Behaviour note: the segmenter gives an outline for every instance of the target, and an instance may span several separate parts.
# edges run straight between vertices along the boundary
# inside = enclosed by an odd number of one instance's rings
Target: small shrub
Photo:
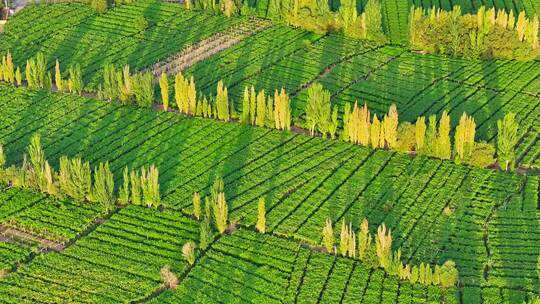
[[[91,6],[96,12],[101,14],[106,12],[107,10],[107,0],[91,0],[90,4]]]
[[[144,16],[140,16],[136,18],[135,17],[134,23],[135,27],[139,32],[143,32],[147,30],[149,26],[149,23]]]
[[[193,265],[195,262],[195,250],[196,246],[194,242],[192,241],[188,241],[190,242],[185,243],[182,248],[182,254],[185,260],[187,261],[189,265]]]
[[[161,269],[160,274],[162,280],[163,280],[165,287],[170,289],[174,289],[177,287],[178,283],[178,279],[174,273],[171,270],[169,265],[166,265]]]

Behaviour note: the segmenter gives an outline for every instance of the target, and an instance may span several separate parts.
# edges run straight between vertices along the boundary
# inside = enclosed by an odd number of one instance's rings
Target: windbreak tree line
[[[464,57],[473,59],[482,58],[493,58],[527,60],[534,60],[540,56],[540,46],[538,41],[539,27],[539,20],[537,15],[530,19],[526,15],[524,11],[520,12],[518,16],[514,15],[513,10],[508,13],[502,9],[498,11],[494,8],[488,9],[481,7],[476,14],[462,14],[460,6],[455,6],[451,12],[435,8],[427,10],[412,6],[409,20],[410,42],[412,48],[430,53]]]
[[[384,223],[379,226],[374,237],[369,233],[369,222],[365,218],[361,221],[360,230],[356,233],[351,223],[347,224],[343,219],[339,239],[339,244],[336,246],[336,240],[333,229],[332,221],[328,218],[322,232],[322,244],[328,253],[340,254],[341,256],[360,260],[366,265],[371,268],[383,268],[388,274],[397,276],[402,280],[407,280],[413,283],[420,283],[426,285],[436,285],[447,288],[455,286],[458,282],[459,274],[454,262],[450,260],[446,261],[442,266],[422,263],[419,265],[404,264],[401,260],[401,249],[392,250],[392,235],[391,230],[387,229]]]
[[[268,8],[264,17],[296,27],[319,33],[336,32],[341,32],[350,37],[362,39],[367,39],[381,43],[385,41],[385,37],[382,27],[382,8],[379,0],[368,0],[364,12],[358,12],[355,0],[345,0],[341,2],[340,8],[337,12],[333,12],[330,8],[328,1],[322,0],[270,0],[268,4]],[[250,16],[256,15],[255,9],[250,7],[247,0],[242,1],[238,0],[199,0],[192,2],[194,0],[189,0],[185,2],[185,9],[197,9],[210,11],[214,13],[229,16],[237,15]]]
[[[372,116],[366,104],[362,108],[356,104],[346,103],[343,109],[341,130],[339,130],[340,120],[338,107],[331,104],[331,94],[318,83],[314,83],[307,90],[307,100],[303,122],[298,120],[296,125],[306,128],[313,137],[316,133],[367,147],[389,149],[444,159],[454,159],[456,163],[465,163],[480,167],[486,167],[495,163],[495,147],[487,142],[475,142],[476,125],[474,119],[463,113],[454,135],[454,141],[452,146],[450,119],[445,110],[437,123],[437,116],[418,117],[415,124],[405,122],[400,124],[398,111],[395,105],[390,106],[388,113],[379,118],[376,114]],[[236,112],[233,101],[229,99],[228,90],[223,81],[219,81],[216,88],[216,95],[208,97],[198,93],[193,75],[189,80],[180,73],[174,76],[174,92],[170,92],[168,77],[163,73],[157,81],[159,84],[163,109],[168,110],[170,106],[170,99],[174,98],[177,110],[183,114],[227,121],[238,119],[242,123],[281,130],[289,130],[293,124],[291,112],[291,101],[284,89],[274,91],[273,98],[262,90],[257,93],[253,86],[244,90],[241,113]],[[155,88],[153,76],[150,72],[131,74],[129,65],[117,70],[113,65],[106,65],[103,71],[104,79],[103,87],[99,86],[97,96],[102,99],[117,100],[126,105],[135,104],[141,107],[150,107],[154,105],[154,96]],[[514,149],[519,139],[517,134],[518,128],[514,113],[509,114],[498,122],[497,153],[501,167],[507,170],[513,168],[515,161]],[[69,68],[69,80],[63,80],[58,60],[55,67],[55,79],[57,90],[81,94],[83,89],[82,77],[79,65]],[[47,89],[36,84],[48,83],[52,86],[50,73],[46,74],[46,65],[41,53],[28,63],[29,67],[25,72],[35,88]],[[17,72],[13,73],[13,65],[11,56],[8,52],[3,58],[0,67],[0,77],[8,82],[14,79],[19,84]]]
[[[391,105],[388,112],[380,120],[376,114],[372,116],[366,104],[360,108],[356,102],[352,107],[348,102],[344,107],[342,119],[343,123],[339,138],[341,140],[368,147],[390,149],[449,160],[453,158],[456,163],[464,163],[480,167],[486,167],[495,163],[495,147],[487,142],[475,142],[475,131],[476,125],[473,117],[463,113],[454,135],[454,146],[452,146],[450,118],[445,110],[438,121],[436,115],[431,115],[427,123],[425,117],[418,117],[415,124],[405,122],[400,124],[398,112],[395,105]],[[309,130],[313,136],[318,131],[324,138],[329,134],[333,139],[337,129],[338,119],[338,110],[335,105],[331,111],[330,91],[324,90],[320,84],[315,84],[308,90],[308,99],[305,110],[305,120],[304,127]],[[517,132],[518,126],[513,113],[508,113],[503,119],[499,120],[497,150],[501,165],[506,170],[513,168],[515,155],[514,149],[518,140]]]
[[[63,156],[59,158],[59,169],[57,173],[49,164],[41,144],[41,137],[34,133],[23,157],[23,162],[20,167],[13,165],[5,168],[5,158],[3,148],[0,144],[0,182],[15,187],[32,189],[61,199],[70,198],[79,202],[88,202],[101,204],[104,208],[109,209],[113,208],[117,202],[122,205],[130,203],[155,207],[159,206],[160,198],[158,176],[158,169],[152,164],[149,169],[141,168],[140,171],[132,170],[130,175],[126,175],[127,167],[124,172],[124,183],[117,192],[114,183],[114,177],[109,168],[108,162],[100,163],[92,170],[89,162],[85,161],[78,157],[70,158]]]

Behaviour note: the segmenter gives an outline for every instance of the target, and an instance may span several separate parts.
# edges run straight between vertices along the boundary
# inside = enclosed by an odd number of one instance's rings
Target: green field
[[[140,0],[98,13],[83,3],[30,5],[14,16],[0,35],[0,56],[10,50],[15,64],[24,70],[26,61],[42,51],[49,71],[53,72],[58,58],[65,79],[69,65],[80,64],[86,88],[82,95],[34,90],[0,82],[0,141],[3,151],[0,158],[0,303],[482,303],[538,303],[540,284],[540,61],[468,60],[419,53],[408,49],[408,15],[411,5],[449,9],[459,3],[465,12],[475,12],[481,5],[527,12],[531,17],[540,10],[534,0],[382,0],[383,29],[389,41],[382,45],[346,37],[338,33],[318,34],[276,23],[264,28],[259,20],[188,10],[177,4],[151,0]],[[513,111],[519,124],[515,153],[518,169],[506,172],[496,168],[483,169],[446,160],[383,149],[373,149],[338,140],[308,135],[304,127],[309,87],[318,82],[331,93],[331,104],[338,106],[340,117],[346,104],[364,103],[381,118],[396,103],[400,122],[415,122],[418,117],[449,112],[453,134],[463,112],[470,114],[476,122],[476,141],[486,141],[496,146],[498,138],[497,121]],[[176,111],[163,111],[160,106],[145,108],[102,100],[94,93],[103,83],[103,67],[112,63],[118,68],[128,63],[134,72],[146,71],[180,53],[188,64],[182,74],[194,77],[199,96],[214,96],[220,79],[227,85],[230,102],[241,112],[244,87],[253,86],[270,94],[283,87],[290,96],[293,127],[290,132],[180,114]],[[22,167],[26,179],[33,173],[29,144],[36,133],[40,137],[45,157],[56,173],[60,171],[60,157],[80,157],[92,167],[108,161],[115,189],[119,193],[124,168],[137,169],[154,165],[159,169],[160,202],[158,208],[117,204],[105,205],[50,195],[16,185],[7,177],[10,165]],[[329,218],[337,245],[344,221],[358,234],[365,217],[372,235],[383,222],[393,233],[392,251],[400,250],[402,263],[440,265],[451,259],[459,272],[458,283],[449,288],[401,279],[394,273],[360,259],[329,253],[323,247],[322,229]],[[206,249],[199,248],[204,230],[193,203],[194,192],[211,196],[214,182],[222,177],[230,226],[225,234],[214,232]],[[258,28],[248,33],[232,34],[238,40],[222,48],[211,44],[249,25]],[[183,256],[183,245],[190,241],[197,243],[195,262],[191,266]],[[166,264],[178,279],[177,288],[168,288],[160,272]],[[266,17],[269,1],[248,1],[260,18]],[[266,233],[257,231],[259,201],[264,200]],[[155,103],[159,103],[159,85],[155,86]],[[147,28],[140,28],[141,17],[148,22]],[[366,1],[360,0],[357,5],[362,11]],[[329,2],[336,11],[340,1]]]
[[[375,47],[367,43],[332,34],[324,36],[277,25],[246,38],[239,43],[191,66],[184,72],[195,77],[198,90],[203,94],[212,95],[219,80],[224,81],[237,108],[241,110],[241,99],[244,87],[253,85],[257,90],[265,89],[267,93],[284,87],[293,97],[293,115],[300,124],[303,119],[306,97],[306,87],[317,81],[332,93],[332,102],[342,108],[345,103],[366,102],[372,111],[380,115],[384,114],[392,102],[397,105],[401,120],[414,122],[418,116],[439,115],[445,110],[449,112],[454,127],[464,111],[474,116],[478,127],[477,138],[494,143],[496,138],[496,122],[507,112],[515,112],[521,125],[517,161],[525,167],[538,167],[540,163],[540,105],[537,101],[540,96],[540,65],[536,62],[494,61],[469,61],[417,54],[396,46]],[[57,57],[64,66],[77,62],[82,66],[84,80],[92,90],[102,83],[102,67],[109,62],[121,66],[127,63],[135,70],[142,69],[184,48],[187,44],[202,40],[215,33],[245,21],[240,18],[227,18],[186,12],[174,5],[139,2],[135,5],[125,6],[96,17],[88,12],[83,13],[72,5],[58,5],[72,23],[65,27],[55,26],[27,35],[25,39],[19,39],[20,31],[28,32],[22,27],[14,24],[27,22],[36,8],[31,8],[16,17],[6,32],[6,39],[0,40],[0,50],[12,50],[16,64],[21,64],[41,50],[52,68]],[[127,20],[142,13],[150,19],[150,28],[141,35],[127,32],[134,30]],[[190,31],[188,36],[178,32],[190,27],[194,21],[213,25],[206,27],[195,27],[197,32]],[[169,37],[176,37],[163,48],[155,43],[156,37]],[[96,27],[107,22],[111,24],[110,31],[103,32]],[[44,24],[53,23],[47,14],[40,17]],[[98,31],[103,40],[95,40],[97,34],[91,31]],[[101,50],[115,40],[114,47]],[[172,29],[169,20],[174,20]]]
[[[449,162],[410,156],[388,151],[375,151],[348,144],[300,135],[200,119],[183,118],[177,114],[129,108],[67,95],[39,93],[2,86],[3,100],[10,103],[2,116],[14,118],[2,120],[0,138],[5,144],[8,163],[19,162],[33,132],[41,133],[46,155],[55,167],[60,155],[80,155],[94,163],[109,160],[118,185],[123,166],[137,167],[154,162],[160,169],[160,179],[164,206],[190,213],[192,192],[208,193],[215,177],[224,177],[226,195],[229,199],[230,218],[252,226],[256,219],[256,203],[259,197],[265,197],[268,206],[267,223],[270,232],[315,244],[319,243],[321,227],[328,216],[338,223],[343,219],[351,220],[356,228],[360,219],[367,216],[373,229],[383,221],[393,229],[396,245],[401,247],[405,261],[440,263],[448,258],[457,262],[463,287],[460,292],[473,298],[494,288],[516,297],[525,297],[528,292],[537,292],[540,286],[534,270],[537,248],[531,245],[540,237],[539,214],[537,210],[539,179],[461,166]],[[16,212],[20,218],[28,218],[34,212],[48,213],[42,201]],[[82,208],[74,213],[83,222],[88,216]],[[449,216],[443,212],[446,207],[456,210]],[[485,242],[484,235],[488,235],[489,243]],[[21,221],[21,227],[25,227],[26,221]],[[523,290],[515,295],[517,287]],[[513,258],[520,255],[519,263]],[[69,207],[62,212],[71,213]]]

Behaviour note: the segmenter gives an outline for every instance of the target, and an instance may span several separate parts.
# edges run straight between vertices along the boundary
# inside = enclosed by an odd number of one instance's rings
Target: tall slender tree
[[[437,138],[437,142],[435,148],[435,154],[438,158],[445,159],[451,159],[451,153],[450,130],[450,118],[445,110],[439,122],[439,128]]]
[[[519,139],[518,136],[518,124],[515,118],[515,113],[507,113],[503,118],[498,120],[497,124],[498,128],[497,141],[497,157],[501,165],[506,170],[512,169],[514,167],[515,159],[515,147]]]
[[[163,107],[166,112],[168,110],[169,102],[169,87],[167,75],[164,73],[162,73],[159,80],[161,96]]]
[[[256,227],[257,230],[262,233],[265,233],[266,229],[266,210],[265,201],[264,197],[260,197],[258,203],[258,215]]]
[[[332,222],[330,218],[327,218],[325,225],[322,232],[323,236],[323,244],[326,249],[329,253],[334,251],[334,242],[335,244],[334,238],[334,234],[333,229]]]
[[[416,145],[415,149],[418,154],[423,154],[425,149],[426,143],[425,144],[426,138],[426,127],[425,118],[426,117],[422,116],[417,119],[415,126],[415,139]]]
[[[218,83],[217,88],[216,102],[217,112],[217,118],[221,120],[228,121],[230,117],[229,106],[228,92],[227,87],[224,86],[223,81],[220,80]]]
[[[475,141],[475,131],[476,125],[473,118],[469,116],[465,113],[463,113],[458,126],[456,128],[454,144],[455,148],[455,153],[454,158],[457,163],[468,162],[472,155],[474,149]]]
[[[330,92],[324,89],[321,84],[315,82],[308,90],[308,99],[305,112],[306,114],[306,122],[311,134],[313,135],[316,129],[322,133],[326,133],[328,124],[331,118]]]

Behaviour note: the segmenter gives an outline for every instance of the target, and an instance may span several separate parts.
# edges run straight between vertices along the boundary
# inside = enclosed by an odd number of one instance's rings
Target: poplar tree
[[[10,83],[14,84],[15,80],[14,68],[12,56],[9,50],[5,56],[4,73],[4,80]]]
[[[342,224],[340,236],[340,242],[339,246],[341,255],[345,257],[348,254],[349,250],[349,243],[350,239],[349,232],[349,226],[347,225],[346,224],[344,219],[342,222]]]
[[[252,125],[255,125],[256,121],[257,101],[257,95],[254,86],[251,86],[250,92],[249,103],[249,118]]]
[[[290,130],[291,120],[291,113],[290,100],[283,87],[280,92],[276,90],[274,96],[274,100],[275,128],[279,130]]]
[[[75,64],[75,65],[70,67],[69,70],[69,75],[68,86],[70,93],[75,93],[80,95],[83,89],[83,83],[81,69],[79,64]]]
[[[26,61],[25,76],[27,83],[28,88],[33,89],[38,88],[36,82],[35,84],[34,75],[33,68],[34,70],[32,59],[29,59]]]
[[[370,129],[370,137],[371,147],[374,148],[379,148],[380,146],[380,141],[381,125],[379,120],[376,114],[374,114],[372,123]]]
[[[117,77],[117,73],[115,67],[111,64],[106,64],[103,69],[103,75],[104,83],[103,90],[105,97],[110,100],[118,98],[120,89],[119,85],[123,85],[123,78],[119,81]],[[121,74],[118,75],[122,78]]]
[[[515,159],[515,147],[517,144],[519,139],[518,134],[518,124],[515,119],[515,113],[507,113],[503,118],[498,120],[497,124],[498,128],[497,141],[497,157],[499,161],[505,170],[511,169],[514,167]]]
[[[249,87],[245,86],[243,95],[242,110],[241,123],[245,123],[245,124],[249,123],[250,119],[250,94]]]
[[[114,192],[114,180],[112,172],[110,171],[108,162],[104,163],[100,163],[97,167],[94,168],[94,183],[92,188],[91,197],[91,201],[104,204],[105,206],[109,207],[113,206],[115,201]]]
[[[60,158],[59,185],[62,193],[78,201],[83,201],[89,197],[92,188],[91,173],[89,162],[84,162],[79,158],[69,159],[64,156]]]
[[[187,113],[193,115],[195,114],[196,110],[196,94],[197,96],[196,90],[196,86],[195,81],[193,76],[192,75],[188,83],[187,92]]]
[[[367,39],[379,41],[384,40],[384,35],[382,27],[382,8],[379,0],[368,0],[365,9],[365,17],[364,22],[366,30],[366,37]]]
[[[215,182],[212,188],[212,193],[211,197],[213,213],[216,226],[220,234],[224,233],[227,227],[228,215],[228,207],[223,190],[224,185],[222,179],[218,178]]]
[[[358,141],[361,145],[366,146],[370,145],[369,144],[370,126],[370,111],[369,111],[366,103],[364,103],[364,105],[361,110],[357,108],[357,114],[354,116],[357,118],[357,122],[358,126],[357,128],[358,136],[357,134]]]
[[[274,128],[275,126],[275,117],[274,102],[271,96],[267,96],[267,101],[265,109],[266,109],[265,118],[265,126],[269,128]]]
[[[334,248],[334,243],[335,243],[334,239],[334,235],[333,231],[332,222],[330,218],[327,218],[325,225],[322,232],[323,236],[323,244],[326,249],[329,253],[333,252]]]
[[[323,89],[322,85],[318,83],[314,83],[308,90],[308,100],[306,106],[306,122],[312,136],[313,134],[314,136],[317,126],[319,131],[326,133],[326,127],[331,119],[331,115],[330,92]]]
[[[5,157],[3,146],[3,145],[0,144],[0,170],[1,172],[4,168],[6,162]]]
[[[22,86],[22,74],[20,68],[21,67],[17,67],[16,74],[15,72],[15,77],[17,85],[18,86]]]
[[[229,107],[228,92],[227,87],[225,87],[222,80],[221,79],[218,83],[217,88],[216,102],[217,112],[217,118],[221,120],[228,121],[230,117]]]
[[[156,166],[152,164],[147,170],[144,168],[141,169],[141,188],[143,196],[142,197],[142,202],[148,207],[157,207],[160,202],[159,177],[159,172]]]
[[[136,170],[132,170],[130,174],[131,199],[132,204],[137,205],[141,205],[142,203],[142,197],[141,190],[142,192],[141,185],[141,180]]]
[[[346,142],[350,140],[350,133],[349,135],[350,129],[349,125],[350,115],[350,103],[346,103],[344,107],[343,120],[343,129],[340,136],[341,140],[346,141]]]
[[[398,120],[398,116],[397,107],[393,103],[389,109],[388,114],[384,118],[383,122],[384,134],[385,141],[388,148],[393,149],[396,147],[397,141]]]
[[[358,246],[359,252],[359,258],[363,261],[365,257],[367,252],[371,246],[371,240],[372,242],[371,234],[369,234],[369,228],[368,221],[365,217],[361,223],[359,236],[358,238],[359,242]]]
[[[429,124],[426,133],[424,150],[426,155],[431,156],[436,156],[437,136],[437,123],[436,116],[432,114],[429,118]]]
[[[121,187],[119,189],[119,196],[118,200],[119,204],[124,206],[129,204],[130,198],[130,189],[129,187],[130,181],[129,171],[126,165],[123,170],[123,183]]]
[[[426,127],[425,118],[426,117],[422,116],[417,119],[415,126],[415,139],[416,145],[415,149],[418,154],[422,154],[425,152],[425,148],[426,144],[425,145],[426,137]]]
[[[392,258],[392,254],[391,250],[392,240],[391,231],[387,230],[384,223],[378,227],[377,233],[375,241],[377,257],[378,257],[380,266],[384,269],[388,269],[390,265]]]
[[[352,258],[355,258],[357,249],[356,246],[356,235],[352,228],[352,224],[350,222],[349,229],[349,240],[348,242],[349,246],[347,255]]]
[[[455,268],[455,264],[453,261],[449,260],[445,262],[441,268],[440,279],[440,285],[443,287],[451,287],[456,285],[459,278],[459,274],[457,269]]]
[[[27,61],[26,68],[25,72],[28,85],[29,88],[37,89],[41,89],[45,88],[46,84],[46,64],[43,53],[39,52],[35,58],[31,58]]]
[[[169,87],[167,75],[164,73],[162,73],[159,80],[161,95],[163,107],[166,112],[168,110],[169,102]]]
[[[55,182],[54,184],[54,176],[55,174],[48,161],[45,161],[44,172],[44,187],[43,191],[51,195],[55,195],[57,194]]]
[[[27,148],[27,152],[29,156],[30,160],[29,174],[28,175],[31,182],[35,189],[42,191],[46,188],[45,183],[44,172],[46,159],[45,158],[45,154],[41,145],[40,138],[39,134],[34,134],[31,138],[30,143]]]
[[[200,230],[200,245],[201,249],[206,250],[206,249],[210,244],[212,240],[213,236],[213,234],[211,225],[211,221],[210,202],[208,197],[205,197],[205,204],[204,208],[205,212],[203,216],[202,215],[202,220]]]
[[[256,229],[260,232],[264,234],[266,230],[266,212],[265,199],[262,197],[260,197],[258,203],[258,216],[256,225]]]
[[[201,216],[201,198],[199,193],[197,192],[195,192],[193,196],[193,213],[196,219],[199,220],[200,220]]]
[[[437,143],[435,147],[436,153],[435,153],[438,158],[445,159],[451,159],[451,149],[450,134],[449,136],[450,130],[450,119],[446,111],[444,111],[441,118],[439,122],[439,129],[437,137]]]
[[[135,97],[136,102],[139,107],[151,107],[153,103],[154,97],[154,90],[152,74],[150,73],[137,73],[132,78],[132,83],[133,93]]]
[[[178,73],[175,77],[174,92],[175,90],[175,99],[178,110],[182,113],[185,113],[184,108],[185,101],[187,98],[187,88],[186,81],[182,74]]]
[[[344,33],[347,35],[355,35],[349,32],[362,29],[356,28],[354,26],[358,17],[356,5],[356,1],[352,0],[343,0],[340,6],[338,15],[340,19],[343,26]]]
[[[475,131],[476,126],[473,118],[468,116],[466,113],[463,113],[458,126],[456,128],[454,145],[455,155],[455,159],[456,163],[468,162],[472,155],[474,149],[474,145]]]
[[[331,119],[328,125],[328,132],[331,138],[334,139],[336,134],[339,123],[338,116],[338,110],[337,106],[334,106],[333,109]]]
[[[117,81],[117,85],[119,89],[118,95],[120,100],[122,104],[129,104],[131,96],[133,95],[131,75],[130,73],[130,69],[129,65],[125,65],[124,68],[116,73]]]
[[[257,95],[256,110],[255,125],[260,127],[264,127],[265,122],[266,108],[266,102],[265,91],[261,90]]]
[[[352,143],[360,144],[365,146],[369,146],[370,132],[370,113],[368,109],[366,104],[360,109],[355,101],[353,109],[349,117],[348,123],[349,139]]]
[[[62,77],[61,75],[60,64],[57,58],[55,68],[55,81],[56,87],[58,92],[62,92],[64,90]]]

